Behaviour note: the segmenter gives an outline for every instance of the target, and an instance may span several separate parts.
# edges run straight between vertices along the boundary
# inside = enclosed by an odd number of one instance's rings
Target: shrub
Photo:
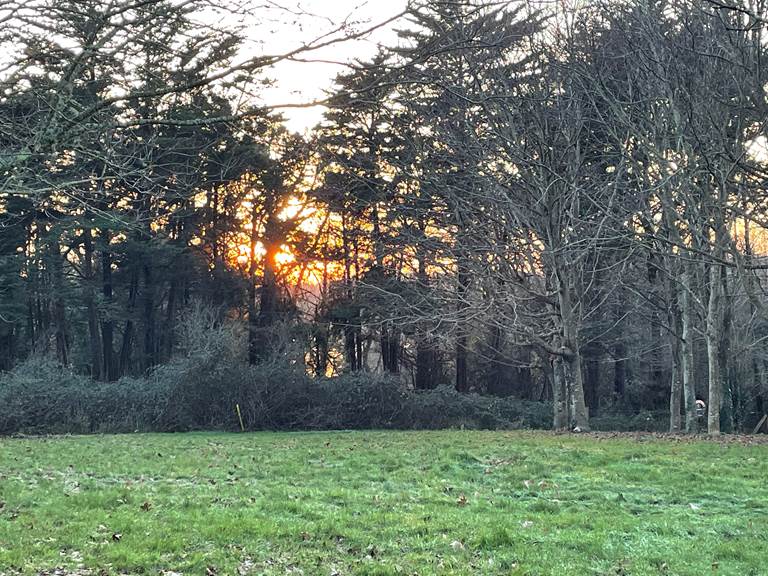
[[[152,386],[147,381],[127,378],[113,383],[100,383],[73,373],[44,358],[31,358],[11,372],[0,376],[0,433],[5,434],[16,432],[52,433],[124,432],[138,430],[154,430],[161,426],[170,394],[168,389]]]
[[[244,425],[248,430],[347,429],[430,429],[453,428],[484,429],[551,428],[552,404],[471,394],[462,394],[445,385],[431,390],[413,390],[403,386],[397,379],[365,373],[350,374],[331,379],[311,379],[299,363],[292,363],[289,357],[252,367],[231,350],[243,349],[233,344],[242,336],[224,325],[208,329],[202,343],[142,378],[124,378],[114,383],[100,383],[62,368],[50,360],[35,358],[0,376],[0,433],[76,433],[141,431],[236,430],[239,426],[234,406],[240,405]],[[667,416],[653,413],[630,416],[625,414],[607,415],[591,419],[595,430],[664,430]]]
[[[402,429],[433,429],[450,427],[489,428],[549,427],[550,405],[475,395],[461,395],[448,386],[426,391],[409,390],[392,378],[361,373],[330,379],[312,379],[297,365],[281,362],[250,366],[226,353],[226,337],[221,346],[212,346],[176,360],[153,371],[145,378],[125,378],[113,383],[100,383],[63,369],[50,360],[32,359],[0,377],[0,433],[74,433],[144,431],[177,431],[211,429],[238,429],[235,405],[239,404],[245,426],[248,430],[339,429],[383,428]]]
[[[504,398],[474,394],[461,394],[451,387],[441,386],[432,390],[411,392],[406,407],[410,413],[402,423],[402,427],[436,429],[449,427],[462,426],[466,428],[495,429],[533,428],[546,429],[551,426],[552,414],[552,404],[523,401],[508,397]]]

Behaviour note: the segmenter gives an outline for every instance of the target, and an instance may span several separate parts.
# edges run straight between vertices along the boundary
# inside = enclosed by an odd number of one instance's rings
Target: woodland
[[[715,434],[758,431],[768,410],[768,193],[768,65],[768,5],[762,0],[411,0],[403,11],[381,22],[349,18],[286,51],[273,51],[266,36],[259,51],[243,50],[253,23],[269,9],[300,18],[294,5],[228,0],[0,0],[0,432],[229,428],[546,427],[587,432],[593,427]],[[398,31],[373,57],[348,61],[320,101],[267,102],[262,92],[281,80],[272,73],[281,62],[321,63],[322,50],[362,40],[384,27]],[[324,106],[323,120],[302,135],[289,130],[282,115],[293,107]]]

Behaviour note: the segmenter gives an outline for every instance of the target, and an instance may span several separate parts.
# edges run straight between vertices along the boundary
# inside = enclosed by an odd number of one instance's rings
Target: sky
[[[407,0],[211,0],[215,5],[218,1],[223,10],[203,10],[198,19],[203,24],[244,26],[245,45],[241,55],[243,59],[264,54],[274,55],[288,52],[317,40],[337,28],[343,22],[353,22],[353,30],[363,30],[390,19],[404,10]],[[345,69],[344,65],[321,62],[283,62],[268,72],[268,77],[275,80],[275,86],[262,89],[263,102],[269,105],[302,103],[325,98],[325,90],[332,88],[334,77]],[[376,54],[378,44],[393,45],[397,40],[396,29],[398,24],[390,23],[362,39],[338,44],[305,55],[303,58],[348,63],[357,58],[366,59]],[[308,108],[288,108],[281,110],[290,129],[303,133],[318,123],[322,119],[323,107]],[[234,15],[237,6],[244,7],[244,13],[239,16]]]
[[[363,30],[377,23],[384,22],[404,9],[407,0],[284,0],[278,4],[282,7],[271,11],[274,20],[266,25],[254,26],[249,32],[249,39],[265,53],[284,52],[312,41],[331,30],[347,19],[357,22],[356,29]],[[320,62],[285,62],[276,66],[268,75],[276,81],[276,86],[265,89],[263,96],[266,104],[310,102],[325,97],[324,90],[332,88],[334,77],[345,69],[343,65]],[[356,58],[365,59],[375,55],[378,44],[395,44],[397,24],[391,24],[374,32],[366,39],[338,44],[305,56],[308,59],[319,59],[345,63],[351,62]],[[303,133],[322,119],[323,107],[286,109],[282,110],[290,129]],[[312,16],[299,17],[292,13],[311,12]]]

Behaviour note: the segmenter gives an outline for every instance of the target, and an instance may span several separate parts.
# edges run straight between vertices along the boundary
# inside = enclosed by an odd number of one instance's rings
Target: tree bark
[[[682,428],[681,403],[682,391],[683,386],[682,379],[682,358],[680,342],[676,335],[672,335],[672,366],[669,407],[670,413],[670,432],[675,433],[680,432]]]
[[[620,340],[613,348],[614,364],[614,396],[618,402],[622,402],[625,394],[627,376],[626,363],[626,347],[623,341]]]
[[[712,262],[709,267],[709,295],[706,320],[706,335],[708,366],[708,413],[707,426],[709,435],[720,435],[720,418],[722,398],[722,388],[720,362],[721,297],[720,266]]]
[[[416,344],[415,388],[419,389],[432,389],[436,387],[438,383],[437,379],[439,374],[437,357],[434,344],[429,337],[422,334]]]
[[[51,267],[50,274],[50,278],[52,293],[52,311],[51,313],[56,346],[56,356],[59,363],[63,366],[69,366],[69,337],[66,316],[66,309],[64,301],[63,256],[58,238],[52,242],[50,250]]]
[[[719,269],[720,275],[720,322],[718,347],[720,370],[721,398],[721,427],[723,432],[732,433],[735,427],[734,397],[732,388],[733,382],[731,377],[733,361],[731,349],[732,307],[728,284],[727,270],[722,265]]]
[[[156,334],[155,305],[155,289],[152,265],[146,258],[142,265],[142,274],[144,283],[143,304],[143,320],[144,328],[143,357],[142,368],[145,369],[152,367],[157,363],[157,354],[158,348]]]
[[[131,276],[128,301],[127,317],[123,333],[120,351],[119,362],[119,375],[126,374],[130,366],[132,356],[134,339],[134,321],[133,317],[139,286],[138,270],[134,267],[131,272]]]
[[[274,207],[268,207],[264,236],[265,252],[262,270],[262,282],[259,294],[259,308],[257,313],[249,317],[249,360],[251,364],[256,364],[265,360],[271,355],[276,345],[272,340],[274,336],[274,328],[279,320],[280,312],[280,295],[277,280],[277,257],[281,243],[279,228],[278,216]],[[255,305],[255,298],[251,305]]]
[[[456,371],[455,380],[455,389],[460,392],[465,393],[469,391],[469,386],[467,372],[468,368],[467,359],[467,352],[468,340],[466,332],[466,328],[463,321],[459,318],[457,329],[457,335],[455,349],[455,367]],[[464,300],[468,289],[469,283],[468,273],[460,262],[457,283],[457,292],[458,300],[457,304],[460,315],[465,307]]]
[[[684,399],[685,421],[685,433],[697,433],[699,428],[696,406],[695,371],[694,356],[694,336],[695,324],[693,294],[695,278],[693,272],[693,266],[686,262],[681,289],[682,319],[682,340],[681,344],[682,362],[682,375]]]
[[[585,388],[585,402],[590,414],[595,414],[599,406],[599,390],[601,366],[600,359],[596,350],[590,348],[589,352],[585,357],[585,371],[586,371],[584,384]]]
[[[583,431],[589,431],[589,416],[585,401],[581,351],[579,343],[577,312],[574,307],[571,294],[571,288],[559,272],[557,276],[558,284],[558,291],[562,337],[567,379],[569,386],[572,426]]]
[[[115,358],[114,345],[114,325],[113,312],[111,306],[113,297],[112,276],[112,256],[108,249],[109,241],[105,238],[105,247],[102,252],[101,262],[102,268],[102,291],[105,301],[106,310],[101,324],[103,363],[102,375],[108,381],[113,381],[117,379],[118,375],[117,363]]]
[[[161,354],[164,361],[169,359],[173,356],[174,344],[174,338],[176,330],[176,322],[177,304],[179,288],[178,287],[179,282],[174,277],[169,284],[169,289],[167,303],[165,326],[164,325],[161,340],[162,346],[162,350]]]
[[[682,431],[681,403],[683,390],[683,374],[682,331],[682,314],[678,292],[678,287],[671,276],[667,283],[668,313],[669,329],[668,334],[670,342],[671,356],[672,363],[669,404],[670,418],[670,432],[675,433]]]
[[[563,358],[560,356],[555,356],[552,361],[552,389],[554,409],[554,417],[553,426],[555,430],[560,431],[567,430],[569,425],[569,416],[566,378]]]
[[[380,342],[382,362],[383,369],[386,373],[395,374],[399,373],[400,340],[399,335],[395,329],[387,322],[383,326],[381,330]]]
[[[93,238],[91,229],[86,227],[83,234],[84,263],[83,266],[85,285],[85,300],[88,323],[90,356],[91,358],[91,377],[97,380],[101,380],[103,376],[103,363],[98,321],[98,311],[96,305],[94,290],[94,261]]]
[[[569,385],[572,415],[572,427],[581,431],[589,431],[589,413],[585,402],[584,391],[584,380],[582,366],[582,357],[580,351],[577,349],[566,358],[566,372]]]

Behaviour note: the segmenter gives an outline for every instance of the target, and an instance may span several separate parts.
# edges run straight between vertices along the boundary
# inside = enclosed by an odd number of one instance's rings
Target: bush
[[[0,377],[0,434],[22,433],[78,433],[144,431],[178,431],[212,429],[236,429],[240,426],[234,408],[240,406],[245,427],[250,430],[341,429],[434,429],[454,427],[497,429],[549,427],[551,405],[469,394],[463,396],[448,386],[426,391],[408,390],[395,379],[368,374],[353,374],[331,379],[312,379],[297,365],[276,362],[252,367],[215,346],[157,368],[145,378],[125,378],[113,383],[100,383],[68,371],[45,359],[30,360]]]
[[[432,390],[411,392],[407,403],[408,415],[402,422],[402,428],[435,429],[460,426],[467,428],[488,429],[506,429],[529,428],[546,429],[551,427],[552,415],[552,404],[518,400],[508,397],[504,398],[474,394],[462,394],[448,386],[442,386]]]
[[[431,429],[454,428],[482,429],[551,428],[552,404],[470,394],[460,394],[448,385],[420,392],[403,386],[397,379],[365,373],[350,374],[331,379],[311,379],[289,349],[276,361],[250,367],[238,351],[245,350],[242,330],[235,324],[219,321],[214,314],[199,313],[182,329],[181,355],[142,378],[125,378],[113,383],[100,383],[62,368],[50,360],[35,357],[0,377],[0,433],[77,433],[147,431],[232,430],[240,428],[234,407],[238,404],[247,430],[408,429]],[[665,430],[667,414],[645,413],[636,415],[610,414],[591,419],[594,430]]]
[[[67,371],[48,359],[32,358],[11,372],[0,376],[0,434],[19,432],[38,433],[67,433],[122,432],[138,430],[155,430],[162,426],[165,408],[168,404],[170,390],[149,385],[147,381],[125,378],[115,383],[100,383]]]

